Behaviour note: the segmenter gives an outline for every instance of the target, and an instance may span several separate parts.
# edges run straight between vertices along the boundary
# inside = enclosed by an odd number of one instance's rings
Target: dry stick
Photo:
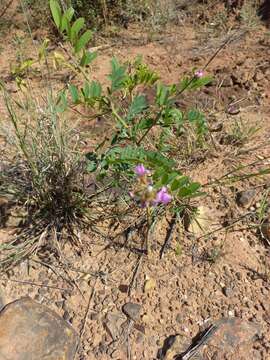
[[[80,338],[82,338],[84,334],[85,329],[88,316],[89,315],[90,307],[91,302],[95,293],[95,287],[97,283],[97,279],[98,280],[97,278],[94,283],[94,285],[91,293],[90,294],[87,307],[83,321],[83,323],[80,333]]]
[[[234,226],[237,223],[249,215],[253,214],[253,212],[249,212],[241,216],[237,219],[232,222],[227,226],[226,227],[222,226],[221,226],[218,228],[201,236],[197,238],[197,241],[201,239],[209,236],[219,231],[223,230],[227,230]]]
[[[132,358],[132,354],[130,340],[130,333],[133,327],[134,323],[134,321],[130,319],[128,324],[127,333],[127,354],[128,360],[131,360]]]
[[[67,279],[61,274],[57,271],[56,270],[53,266],[45,262],[33,259],[30,260],[45,267],[51,270],[55,275],[60,277],[70,285],[73,287],[74,287],[74,284],[68,279]]]
[[[1,13],[0,16],[0,18],[3,17],[6,12],[13,2],[13,0],[9,0],[11,1],[9,2]]]
[[[129,287],[128,292],[129,297],[131,294],[132,289],[133,291],[134,284],[137,278],[141,264],[142,264],[142,261],[144,256],[141,253],[138,257],[137,261],[133,274]]]
[[[257,164],[263,162],[261,161],[266,160],[270,158],[270,157],[267,157],[262,160],[260,159],[246,165],[241,166],[236,169],[234,169],[230,171],[223,175],[219,178],[210,182],[203,184],[203,187],[211,186],[215,184],[219,184],[220,183],[222,179],[226,178],[230,175],[240,170],[242,170],[248,167],[253,166]]]
[[[75,286],[83,298],[85,300],[86,300],[82,292],[75,279],[71,278],[72,279],[68,279],[65,277],[60,273],[51,265],[45,262],[32,259],[33,262],[40,264],[50,269],[55,275],[60,277],[70,285],[71,285],[73,289],[75,284]],[[69,278],[70,276],[65,268],[64,270]]]
[[[188,360],[194,357],[194,355],[198,352],[200,348],[208,342],[210,337],[217,331],[218,327],[219,326],[213,325],[211,325],[208,329],[206,329],[200,337],[196,340],[195,339],[195,343],[191,344],[191,345],[185,352],[180,355],[178,355],[177,354],[176,359],[181,360]]]
[[[176,216],[174,216],[170,223],[170,226],[168,231],[167,232],[166,238],[160,252],[160,259],[164,258],[163,257],[163,256],[169,247],[172,240],[173,235],[177,224],[178,218],[177,214]]]
[[[90,305],[92,300],[95,293],[95,288],[97,281],[97,279],[96,279],[94,284],[92,292],[91,292],[88,300],[88,304],[87,307],[83,321],[82,327],[80,333],[80,338],[81,340],[83,336],[85,331],[86,324],[90,309]],[[74,358],[75,358],[78,351],[79,346],[79,342],[75,350]]]
[[[74,284],[76,288],[84,300],[86,301],[86,299],[82,291],[77,283],[76,279],[75,279],[69,274],[67,269],[63,269],[63,270],[67,275],[70,279],[69,280],[74,287]]]
[[[270,140],[266,141],[259,145],[245,149],[242,149],[238,151],[237,155],[241,155],[247,153],[251,151],[254,151],[264,147],[265,146],[270,145],[270,141],[268,141]]]
[[[8,279],[8,281],[14,282],[16,283],[29,285],[38,287],[45,288],[53,289],[61,291],[66,291],[70,292],[72,290],[67,288],[62,288],[54,286],[45,285],[32,282],[28,281],[24,281],[12,279]]]
[[[69,270],[80,274],[87,275],[97,278],[101,278],[107,275],[107,273],[97,272],[99,271],[95,272],[86,271],[73,267],[72,264],[66,263],[68,264],[61,263],[64,265],[62,266],[68,267]]]

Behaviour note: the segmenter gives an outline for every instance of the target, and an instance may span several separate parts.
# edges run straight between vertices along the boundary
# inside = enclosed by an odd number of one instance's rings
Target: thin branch
[[[140,267],[141,267],[142,261],[144,257],[143,255],[139,255],[133,274],[129,287],[128,292],[129,297],[131,294],[132,289],[133,291],[135,281],[136,281],[139,271]]]
[[[2,18],[6,12],[13,2],[13,0],[10,0],[9,2],[0,14],[0,18]]]
[[[8,279],[8,281],[9,281],[21,284],[34,286],[42,288],[46,288],[53,289],[61,291],[72,291],[72,289],[65,288],[61,288],[56,286],[52,286],[41,284],[36,283],[34,282],[28,281],[24,281],[12,279]]]
[[[168,249],[171,243],[175,229],[177,225],[178,215],[174,216],[170,223],[169,229],[166,236],[165,240],[160,252],[160,259],[164,258],[163,257],[163,256]]]

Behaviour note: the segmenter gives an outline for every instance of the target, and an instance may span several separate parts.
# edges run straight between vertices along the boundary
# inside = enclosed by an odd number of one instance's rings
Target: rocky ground
[[[21,263],[6,274],[1,274],[0,285],[2,306],[27,295],[36,302],[25,299],[6,306],[0,314],[0,360],[43,359],[73,359],[75,351],[77,360],[134,359],[197,359],[270,360],[270,271],[269,254],[270,232],[267,223],[260,227],[258,216],[263,200],[266,204],[263,220],[268,220],[270,175],[249,177],[248,175],[269,167],[270,147],[269,137],[270,131],[270,33],[268,28],[256,18],[249,17],[239,22],[233,14],[224,20],[225,11],[223,6],[218,7],[202,5],[186,10],[179,10],[179,23],[167,27],[151,39],[136,25],[130,25],[128,29],[119,31],[118,37],[106,39],[109,46],[101,51],[94,75],[102,80],[109,71],[109,61],[113,53],[123,59],[142,54],[146,63],[158,71],[166,82],[171,83],[193,67],[202,68],[215,53],[220,50],[206,70],[215,77],[214,82],[193,98],[179,99],[179,106],[183,107],[195,102],[206,112],[212,136],[213,146],[198,156],[194,154],[185,164],[189,173],[204,185],[208,195],[197,202],[201,210],[200,228],[194,224],[186,229],[179,225],[175,227],[169,248],[160,259],[160,251],[170,228],[170,217],[157,225],[151,237],[152,255],[145,258],[130,250],[140,243],[135,226],[128,234],[122,232],[128,224],[110,225],[107,238],[91,233],[82,235],[85,246],[83,252],[76,252],[67,244],[62,259],[55,259],[52,253],[39,254]],[[7,79],[10,71],[8,60],[14,59],[14,36],[25,36],[14,22],[9,31],[4,34],[0,66],[2,77]],[[0,228],[0,242],[11,239],[19,222],[11,213],[5,227]],[[18,349],[29,343],[28,332],[33,339],[31,351],[34,355],[22,357]],[[51,347],[39,339],[53,329]],[[105,130],[98,123],[92,124],[98,136]],[[242,181],[235,182],[231,173],[237,169]],[[10,347],[10,341],[20,339],[16,346]],[[4,106],[0,103],[0,111],[5,118]],[[13,17],[12,8],[6,16]],[[8,85],[12,91],[14,85],[11,81]],[[126,242],[129,246],[115,246]],[[8,332],[2,330],[8,323]]]

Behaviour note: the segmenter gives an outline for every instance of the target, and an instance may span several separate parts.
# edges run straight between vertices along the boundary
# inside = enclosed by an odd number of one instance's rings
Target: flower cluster
[[[201,69],[198,70],[194,73],[196,74],[194,74],[196,78],[202,78],[204,75],[204,71]]]
[[[158,190],[155,189],[152,182],[150,170],[146,169],[143,164],[140,164],[135,167],[135,173],[137,176],[137,183],[135,187],[135,190],[129,193],[131,197],[140,203],[142,207],[152,207],[156,206],[160,204],[166,205],[170,203],[173,197],[168,193],[168,189],[164,186]]]

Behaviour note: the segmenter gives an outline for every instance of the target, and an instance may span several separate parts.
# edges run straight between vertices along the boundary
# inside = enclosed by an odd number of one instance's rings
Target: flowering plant
[[[130,192],[130,196],[138,201],[143,208],[148,207],[154,207],[160,204],[166,205],[170,203],[173,197],[170,195],[166,186],[162,186],[159,190],[155,189],[152,178],[151,179],[151,174],[150,170],[146,169],[143,164],[140,164],[135,167],[135,173],[137,176],[137,182],[135,188],[135,190]]]

